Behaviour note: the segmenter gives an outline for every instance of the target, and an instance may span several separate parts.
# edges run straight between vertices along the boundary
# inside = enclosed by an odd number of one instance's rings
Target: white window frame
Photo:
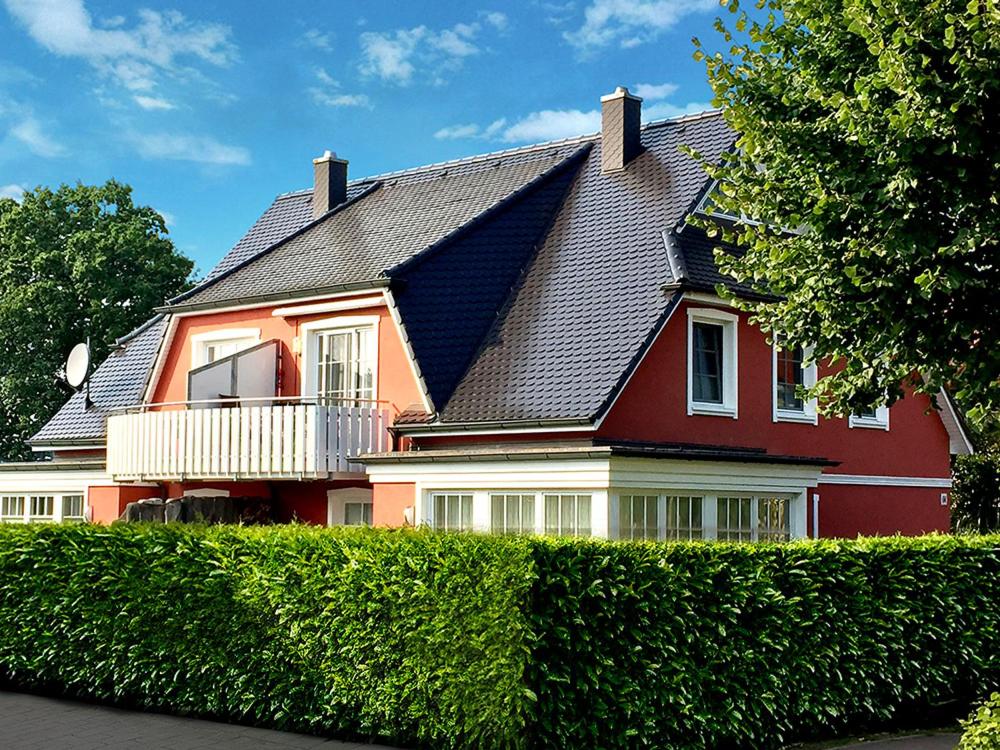
[[[738,338],[739,318],[736,314],[712,308],[687,308],[687,415],[727,416],[734,419],[738,419]],[[723,328],[722,344],[723,350],[722,365],[722,392],[723,402],[719,404],[693,401],[693,367],[694,363],[693,332],[695,323],[719,325]]]
[[[346,525],[346,503],[359,503],[373,505],[373,490],[369,488],[353,487],[349,488],[334,489],[327,492],[327,526],[341,526]]]
[[[467,533],[474,531],[483,531],[482,524],[482,503],[481,498],[484,493],[457,489],[448,489],[428,492],[427,515],[427,524],[430,528],[440,531]],[[435,525],[436,521],[435,514],[436,498],[440,496],[457,497],[471,497],[471,524],[469,528],[447,529],[437,529]],[[487,518],[489,513],[489,507],[486,511]]]
[[[63,514],[64,497],[74,496],[83,498],[83,517],[73,517],[73,521],[81,518],[85,521],[90,518],[90,507],[88,493],[83,490],[79,491],[53,492],[25,492],[21,491],[7,492],[0,492],[0,497],[13,497],[20,498],[22,502],[22,514],[18,516],[6,516],[0,517],[0,523],[62,523],[64,519]],[[31,501],[33,497],[52,499],[52,514],[44,516],[34,516],[31,512]]]
[[[194,334],[190,337],[192,345],[192,370],[208,364],[207,353],[209,345],[217,345],[223,343],[236,343],[240,346],[239,351],[250,348],[260,343],[261,328],[233,328],[231,329],[223,329]]]
[[[374,352],[372,370],[372,401],[378,401],[379,385],[378,371],[379,351],[379,316],[343,316],[304,323],[300,325],[300,334],[302,338],[301,353],[302,393],[304,397],[313,398],[317,396],[317,383],[316,362],[318,358],[318,334],[330,332],[345,332],[365,328],[372,329]]]
[[[889,410],[888,406],[883,405],[876,407],[874,417],[851,415],[849,417],[849,428],[856,428],[873,429],[887,431],[889,430]]]
[[[778,408],[778,356],[781,345],[776,341],[772,346],[772,417],[774,422],[791,422],[818,425],[818,419],[817,399],[804,400],[802,412]],[[817,383],[817,367],[815,361],[802,366],[803,376],[803,384],[806,389],[812,388]],[[812,347],[803,347],[803,362],[809,361],[813,353]]]
[[[788,504],[789,540],[807,538],[808,534],[806,523],[806,493],[791,492],[702,490],[678,488],[674,489],[622,489],[611,493],[609,538],[620,540],[624,538],[619,525],[621,498],[635,495],[658,496],[659,507],[658,518],[658,540],[667,539],[667,497],[701,498],[701,525],[702,537],[693,541],[718,541],[718,501],[719,497],[732,498],[751,498],[751,513],[754,523],[751,532],[754,542],[757,536],[758,502],[760,498],[777,498],[785,500]]]

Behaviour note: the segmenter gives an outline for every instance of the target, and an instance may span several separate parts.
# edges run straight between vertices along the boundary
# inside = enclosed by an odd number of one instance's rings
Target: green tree
[[[112,180],[101,186],[62,185],[54,191],[43,187],[25,193],[20,203],[0,198],[0,422],[0,458],[16,459],[30,456],[23,441],[44,424],[72,393],[60,376],[66,356],[75,343],[90,338],[93,359],[99,363],[109,352],[114,341],[149,318],[154,307],[186,287],[193,263],[177,251],[167,235],[164,219],[152,208],[133,204],[131,187]]]
[[[720,266],[731,275],[773,292],[780,300],[749,305],[762,327],[789,342],[814,345],[816,356],[836,362],[836,374],[822,379],[815,390],[826,411],[843,414],[901,396],[903,382],[932,395],[946,384],[977,419],[996,411],[1000,400],[1000,209],[1000,12],[994,0],[762,0],[749,14],[732,0],[730,21],[717,20],[724,50],[709,51],[696,39],[696,58],[705,61],[716,103],[739,136],[736,149],[709,171],[720,180],[719,208],[729,214],[754,218],[722,233],[739,241],[746,254],[718,254]]]

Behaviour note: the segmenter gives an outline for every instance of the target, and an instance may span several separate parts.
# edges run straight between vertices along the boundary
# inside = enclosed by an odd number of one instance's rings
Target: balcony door
[[[377,343],[377,328],[375,324],[365,323],[345,325],[338,321],[328,321],[325,326],[310,323],[307,335],[307,351],[303,362],[306,388],[304,395],[316,398],[321,404],[337,406],[370,406],[376,398]]]

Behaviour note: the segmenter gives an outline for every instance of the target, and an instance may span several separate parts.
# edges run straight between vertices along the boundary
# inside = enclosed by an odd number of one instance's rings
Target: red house
[[[81,517],[112,521],[130,500],[200,493],[269,498],[279,519],[328,524],[429,525],[436,528],[641,538],[758,540],[948,530],[951,455],[971,450],[949,399],[909,395],[892,406],[847,419],[821,417],[795,390],[818,377],[801,350],[781,351],[715,293],[720,282],[741,295],[757,294],[718,275],[712,257],[713,241],[686,220],[702,206],[713,185],[680,147],[688,145],[712,158],[731,146],[735,138],[717,111],[639,126],[641,101],[622,88],[602,99],[602,133],[354,180],[347,178],[347,163],[328,153],[314,162],[314,188],[280,196],[201,284],[163,306],[156,317],[124,339],[92,376],[89,401],[79,393],[30,441],[35,450],[52,452],[50,463],[6,467],[0,474],[3,520]]]

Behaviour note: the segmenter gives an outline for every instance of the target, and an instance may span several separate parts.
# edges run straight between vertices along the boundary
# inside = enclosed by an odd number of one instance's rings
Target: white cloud
[[[167,211],[161,210],[156,210],[164,220],[164,222],[168,229],[173,228],[176,224],[176,219],[175,215]]]
[[[476,124],[460,125],[448,126],[440,129],[434,133],[434,137],[441,140],[466,139],[480,136],[480,127]]]
[[[370,98],[365,94],[351,94],[340,91],[340,84],[321,66],[314,71],[316,77],[322,86],[313,86],[307,90],[315,103],[326,106],[339,107],[362,107],[371,108]]]
[[[96,25],[82,0],[3,0],[10,14],[21,23],[36,42],[57,55],[84,59],[102,74],[110,76],[132,91],[149,91],[154,87],[157,73],[174,71],[180,58],[193,58],[215,66],[225,66],[237,59],[236,46],[230,41],[230,28],[220,24],[188,21],[181,13],[174,11],[160,12],[144,9],[138,11],[138,21],[128,29],[118,16]]]
[[[564,38],[579,49],[584,51],[606,46],[616,42],[624,48],[631,48],[656,38],[659,34],[675,25],[684,17],[693,13],[708,11],[718,8],[718,0],[592,0],[585,10],[583,23],[577,30],[564,33]]]
[[[308,29],[302,36],[300,42],[301,45],[315,48],[324,51],[330,51],[332,48],[330,34],[321,32],[317,29]]]
[[[479,54],[480,48],[477,41],[484,27],[478,22],[468,23],[459,23],[447,29],[434,30],[422,25],[417,27],[386,32],[363,32],[359,38],[363,58],[360,68],[362,74],[400,85],[411,83],[418,68],[428,71],[428,80],[438,85],[445,82],[442,73],[458,69],[466,58]],[[506,16],[500,12],[484,15],[485,22],[494,30],[500,30],[506,23]]]
[[[597,109],[583,111],[575,109],[545,110],[533,112],[510,124],[506,118],[497,119],[484,128],[474,123],[454,125],[439,129],[433,136],[438,139],[470,139],[497,140],[509,143],[521,143],[540,142],[580,136],[599,132],[601,128],[601,112]],[[664,100],[643,108],[643,121],[665,119],[712,109],[709,104],[698,102],[676,105]],[[653,88],[665,94],[667,88],[673,84],[661,84]],[[656,90],[652,98],[656,98]]]
[[[146,110],[172,110],[176,108],[174,104],[166,100],[161,98],[142,95],[137,95],[133,97],[135,102],[142,108]]]
[[[656,84],[640,83],[634,86],[631,92],[647,101],[653,101],[666,98],[674,94],[678,89],[678,85],[671,83]]]
[[[485,21],[499,31],[505,30],[509,24],[509,20],[506,14],[502,12],[495,11],[485,13],[484,17]]]
[[[10,135],[24,144],[36,155],[48,158],[62,156],[66,151],[65,147],[43,132],[40,123],[31,115],[14,124],[10,129]]]
[[[593,133],[600,130],[601,116],[599,110],[582,111],[574,110],[545,110],[531,113],[504,130],[501,137],[505,142],[523,142],[546,141]]]
[[[19,202],[22,198],[27,189],[22,186],[17,184],[9,184],[7,185],[0,185],[0,198],[9,198]]]
[[[383,80],[405,85],[410,82],[415,69],[411,59],[415,54],[418,43],[427,35],[426,27],[422,26],[407,30],[398,30],[393,33],[363,32],[360,38],[364,60],[361,66],[361,72],[367,75],[376,76]]]
[[[643,120],[648,121],[672,118],[702,112],[713,109],[711,103],[701,102],[692,102],[681,105],[676,105],[666,102],[661,102],[644,108],[643,115]]]
[[[179,134],[157,133],[159,134],[136,134],[130,138],[141,156],[148,159],[182,160],[215,165],[249,165],[251,161],[250,151],[242,147],[225,145],[210,137]]]

